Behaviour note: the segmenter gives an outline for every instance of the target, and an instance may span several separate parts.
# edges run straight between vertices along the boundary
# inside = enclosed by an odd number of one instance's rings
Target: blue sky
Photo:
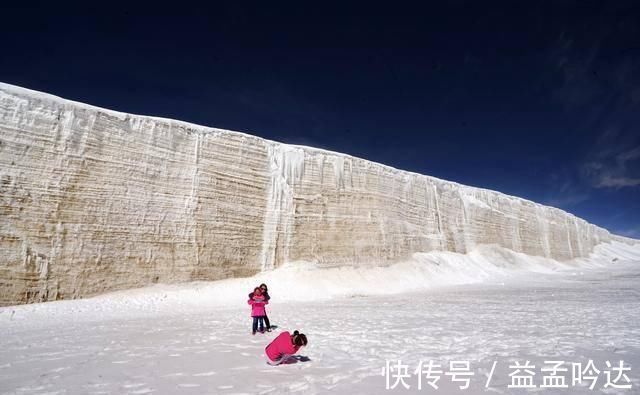
[[[454,1],[409,8],[350,3],[335,8],[299,3],[273,5],[263,3],[235,5],[212,2],[198,8],[165,8],[157,2],[152,6],[139,3],[86,9],[57,2],[2,5],[3,54],[0,58],[0,80],[72,99],[122,111],[175,118],[249,133],[284,142],[310,145],[351,154],[400,168],[495,190],[559,207],[619,234],[640,238],[640,23],[640,3],[632,1],[600,2],[570,1],[524,2],[477,2]]]

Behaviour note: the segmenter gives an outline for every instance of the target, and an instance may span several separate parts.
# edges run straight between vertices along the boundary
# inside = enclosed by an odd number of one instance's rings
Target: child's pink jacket
[[[289,332],[285,331],[279,335],[265,348],[265,352],[267,356],[271,361],[275,361],[281,358],[285,355],[294,355],[298,351],[300,347],[293,344],[291,340],[291,336]]]
[[[265,299],[261,296],[254,296],[253,299],[249,299],[248,302],[252,307],[251,316],[254,317],[266,316],[265,306],[269,302],[264,300]]]

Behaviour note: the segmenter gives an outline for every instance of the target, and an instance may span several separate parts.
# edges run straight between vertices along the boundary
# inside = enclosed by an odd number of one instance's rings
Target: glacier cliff
[[[518,252],[562,261],[588,256],[595,246],[615,239],[630,242],[564,211],[493,191],[471,187],[397,169],[351,156],[307,147],[287,145],[245,134],[171,120],[111,111],[0,83],[0,305],[85,297],[102,292],[154,284],[248,276],[294,261],[315,261],[321,266],[360,265],[383,265],[409,259],[417,252],[446,251],[465,253],[480,245],[493,244]]]

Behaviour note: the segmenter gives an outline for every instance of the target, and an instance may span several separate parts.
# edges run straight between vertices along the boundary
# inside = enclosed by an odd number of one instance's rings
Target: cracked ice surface
[[[0,308],[0,392],[10,394],[188,393],[235,394],[370,394],[387,393],[381,372],[387,360],[398,361],[415,368],[421,359],[447,365],[450,360],[469,360],[473,374],[469,390],[462,392],[443,376],[439,390],[417,390],[416,375],[406,380],[411,389],[398,389],[390,393],[525,393],[508,390],[510,362],[530,360],[536,367],[536,384],[541,384],[540,369],[545,359],[584,363],[591,358],[601,371],[606,361],[625,360],[633,388],[622,392],[609,389],[608,393],[638,393],[640,382],[640,249],[619,244],[600,249],[583,265],[551,266],[506,262],[475,283],[446,285],[444,273],[448,271],[458,278],[453,254],[439,260],[438,270],[419,279],[427,283],[423,289],[384,295],[387,280],[392,287],[419,275],[416,271],[405,277],[337,269],[310,270],[307,274],[297,271],[294,278],[278,270],[268,278],[272,299],[269,312],[272,323],[286,330],[299,329],[308,335],[310,345],[299,352],[311,361],[276,367],[266,365],[261,351],[276,333],[251,336],[249,312],[244,300],[251,285],[263,281],[266,277],[169,287],[159,287],[115,293],[89,299]],[[593,393],[584,386],[565,389],[544,389],[544,394]],[[493,360],[498,362],[488,391],[483,388]],[[498,251],[483,251],[483,257],[498,262]],[[594,392],[603,392],[605,374],[601,373]],[[351,293],[341,291],[351,282]],[[333,292],[325,279],[330,279],[335,288]],[[405,271],[409,268],[402,266],[390,270]],[[314,283],[321,292],[314,292]]]

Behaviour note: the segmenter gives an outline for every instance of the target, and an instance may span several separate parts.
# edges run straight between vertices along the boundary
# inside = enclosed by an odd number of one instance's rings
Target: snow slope
[[[320,268],[309,262],[297,262],[251,277],[172,285],[161,284],[150,287],[114,292],[81,300],[65,301],[0,308],[0,323],[15,325],[25,317],[30,320],[31,327],[40,323],[50,323],[58,318],[63,322],[89,320],[109,320],[122,318],[129,314],[132,318],[161,315],[178,311],[201,311],[208,308],[227,308],[245,304],[247,294],[261,283],[267,283],[271,293],[278,294],[278,300],[286,302],[320,302],[338,298],[347,298],[382,295],[395,295],[410,292],[421,292],[455,285],[476,284],[485,282],[503,283],[515,280],[530,279],[540,276],[592,269],[606,270],[612,268],[619,261],[640,261],[640,244],[630,246],[624,243],[615,242],[598,246],[590,257],[561,262],[545,258],[533,257],[496,246],[484,246],[466,254],[446,252],[435,252],[416,255],[412,260],[385,267],[354,267]]]
[[[0,308],[0,394],[24,394],[187,393],[200,394],[386,394],[383,372],[387,362],[401,361],[414,369],[420,361],[432,360],[446,367],[451,360],[469,361],[473,375],[469,389],[462,391],[444,375],[437,390],[417,388],[417,375],[406,379],[409,389],[397,388],[389,393],[434,393],[448,394],[521,393],[510,389],[509,364],[529,360],[537,367],[536,385],[542,384],[540,370],[545,360],[561,360],[571,363],[587,363],[590,358],[602,372],[593,392],[584,386],[573,386],[569,389],[545,389],[543,393],[638,393],[640,357],[640,247],[616,243],[598,246],[590,258],[563,263],[517,254],[495,246],[465,254],[430,253],[417,260],[385,268],[349,268],[319,269],[297,265],[281,268],[250,279],[234,279],[188,285],[155,287],[113,293],[83,300],[65,301]],[[269,284],[272,301],[268,313],[280,331],[298,329],[308,334],[309,346],[299,352],[309,360],[275,368],[265,365],[262,349],[278,333],[250,336],[249,310],[245,298],[251,288],[264,280]],[[628,374],[633,389],[622,391],[604,387],[606,361],[623,361],[633,369]],[[498,362],[488,389],[484,387],[493,362]]]

